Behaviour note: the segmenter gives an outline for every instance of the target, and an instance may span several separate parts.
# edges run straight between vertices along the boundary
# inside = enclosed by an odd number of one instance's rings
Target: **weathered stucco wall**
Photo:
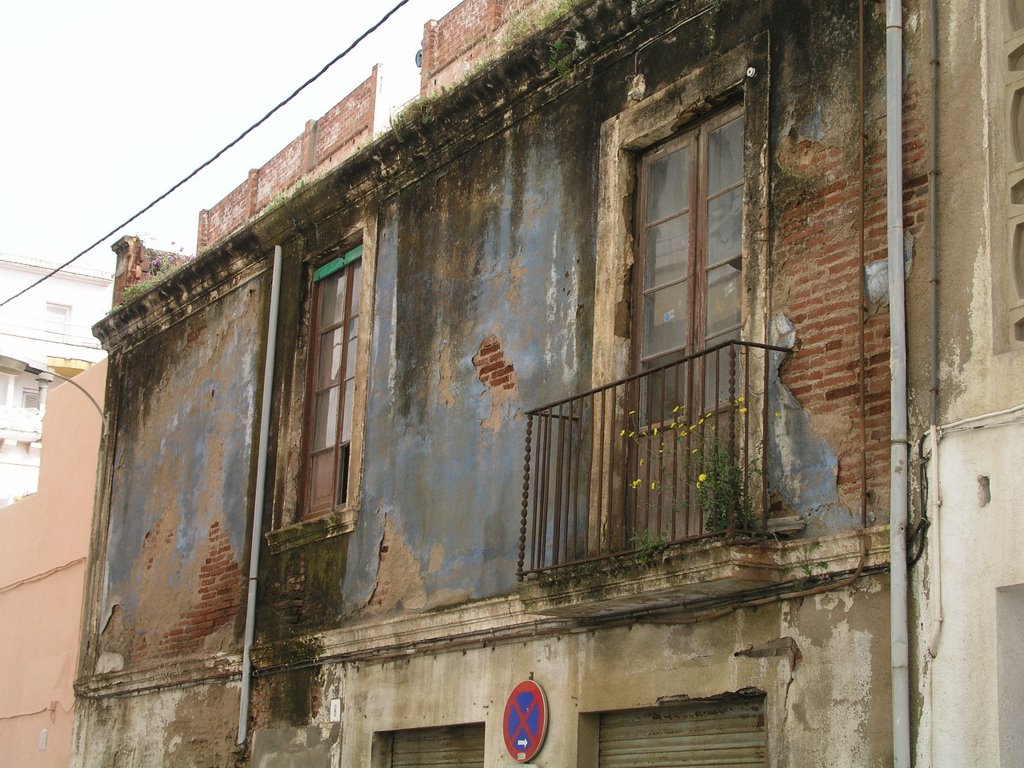
[[[165,766],[169,768],[192,768],[200,765],[220,768],[234,764],[232,735],[237,727],[238,685],[234,681],[179,689],[172,689],[124,698],[79,701],[82,712],[76,723],[71,764],[72,768],[99,766]]]
[[[251,504],[251,470],[256,388],[262,366],[259,340],[265,312],[263,278],[258,278],[171,329],[116,357],[115,369],[119,384],[103,594],[99,613],[98,670],[114,672],[144,664],[147,659],[238,649],[241,627],[238,620],[243,602],[247,523]]]
[[[329,743],[331,758],[322,764],[379,766],[371,760],[373,736],[395,730],[483,722],[487,733],[484,766],[495,768],[511,763],[500,736],[504,701],[516,683],[532,676],[545,690],[549,714],[548,737],[534,762],[539,765],[596,765],[596,720],[599,712],[664,705],[746,691],[765,695],[765,724],[772,765],[781,768],[814,765],[862,767],[891,765],[887,644],[888,590],[885,577],[865,579],[857,587],[790,602],[743,610],[699,623],[638,623],[616,628],[581,627],[572,632],[540,632],[518,641],[479,645],[455,651],[424,650],[398,658],[323,665],[298,672],[280,671],[259,679],[259,690],[281,692],[297,687],[303,692],[289,700],[308,706],[306,717],[291,723],[262,713],[260,726],[273,729],[276,742],[317,732],[317,744]],[[340,740],[330,719],[330,699],[341,699]],[[516,613],[511,602],[504,610]]]
[[[588,180],[595,137],[584,138],[538,116],[484,145],[436,178],[400,196],[384,210],[380,242],[367,432],[364,510],[350,555],[345,604],[377,612],[401,606],[412,609],[500,593],[514,587],[521,477],[512,468],[521,465],[523,409],[587,387],[592,286],[592,180]],[[493,338],[511,371],[506,382],[492,383],[473,360]],[[382,547],[388,548],[377,573],[372,565]]]
[[[1024,23],[1019,2],[986,0],[973,7],[943,0],[937,4],[936,197],[934,328],[930,269],[912,269],[908,283],[908,322],[910,331],[911,439],[918,442],[921,479],[913,498],[915,518],[930,523],[920,538],[922,557],[912,573],[913,655],[916,760],[921,764],[948,766],[969,764],[1016,765],[1024,761],[1020,724],[1024,701],[1019,671],[1024,665],[1017,649],[1022,618],[1021,519],[1021,409],[1024,404],[1024,343],[1013,332],[1024,302],[1024,241],[1014,237],[1024,214],[1021,195],[1021,124],[1014,110],[1023,86],[1020,53]],[[920,45],[908,58],[911,72],[926,73],[931,52]],[[930,17],[916,12],[908,20],[925,35]],[[930,255],[926,240],[918,250],[918,261]],[[935,371],[931,362],[933,338],[937,355]]]

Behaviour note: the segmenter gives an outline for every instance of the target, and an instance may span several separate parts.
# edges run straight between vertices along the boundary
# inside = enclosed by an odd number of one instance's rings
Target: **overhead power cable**
[[[411,0],[400,0],[374,24],[362,33],[347,47],[327,63],[316,73],[310,77],[257,121],[249,126],[230,142],[172,186],[149,203],[62,264],[0,303],[2,307],[65,269],[87,253],[147,212],[196,176],[244,139],[253,131],[264,123],[353,50],[364,40],[386,23],[399,9],[408,4]]]

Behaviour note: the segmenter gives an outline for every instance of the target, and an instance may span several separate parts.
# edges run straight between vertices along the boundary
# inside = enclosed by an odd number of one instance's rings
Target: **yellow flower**
[[[625,436],[626,432],[626,430],[625,429],[621,429],[619,435],[621,436]]]
[[[656,489],[657,485],[656,481],[651,481],[650,486],[650,487],[652,490]]]
[[[746,407],[742,407],[738,409],[738,411],[740,414],[744,414],[748,412],[748,410]]]
[[[738,397],[734,400],[738,403],[741,403],[745,401],[745,398],[742,396]]]
[[[634,489],[638,488],[642,481],[638,477],[638,479],[633,480],[630,485]]]
[[[698,477],[698,481],[700,482],[704,482],[708,479],[706,473],[700,473]]]

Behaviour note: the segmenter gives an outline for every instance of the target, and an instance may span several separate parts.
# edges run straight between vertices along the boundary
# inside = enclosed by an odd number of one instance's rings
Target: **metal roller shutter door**
[[[396,731],[392,735],[392,768],[481,768],[484,763],[484,740],[485,732],[483,724]]]
[[[601,714],[600,721],[599,768],[688,768],[692,766],[756,766],[763,768],[766,764],[766,736],[764,728],[764,699],[752,697],[722,701],[702,702],[673,707],[663,707]]]

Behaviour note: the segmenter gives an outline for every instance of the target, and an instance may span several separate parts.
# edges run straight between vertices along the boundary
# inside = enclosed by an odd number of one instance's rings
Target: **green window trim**
[[[335,274],[349,265],[361,259],[363,251],[363,247],[361,244],[348,251],[342,256],[334,259],[315,270],[312,280],[316,283]]]

